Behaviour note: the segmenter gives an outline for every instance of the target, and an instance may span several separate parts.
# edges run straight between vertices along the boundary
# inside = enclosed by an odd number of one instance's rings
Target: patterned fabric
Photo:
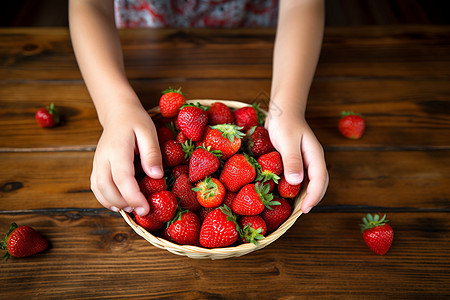
[[[116,24],[118,28],[159,27],[222,27],[226,28],[249,27],[274,27],[277,20],[278,4],[278,0],[115,0],[115,12]]]

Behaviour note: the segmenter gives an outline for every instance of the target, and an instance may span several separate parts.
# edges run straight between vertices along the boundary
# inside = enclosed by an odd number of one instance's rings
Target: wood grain
[[[331,181],[327,193],[317,209],[352,211],[356,209],[364,211],[372,209],[399,209],[403,211],[414,211],[422,209],[441,209],[450,210],[450,189],[450,151],[408,151],[404,152],[392,151],[326,151],[326,159]],[[97,208],[101,207],[90,191],[89,180],[93,156],[93,152],[33,152],[29,153],[0,153],[0,198],[0,211],[60,208]]]
[[[268,29],[212,30],[188,30],[167,29],[161,30],[139,29],[120,32],[123,45],[125,63],[130,79],[191,78],[263,78],[267,79],[271,77],[271,60],[273,48],[274,30]],[[419,77],[448,78],[448,71],[450,64],[447,54],[449,50],[449,30],[444,26],[404,26],[402,27],[366,27],[346,29],[336,28],[326,28],[322,52],[317,72],[318,77],[397,77],[410,78]],[[45,79],[50,80],[72,80],[81,78],[72,50],[67,28],[53,29],[50,33],[44,28],[30,29],[0,29],[3,40],[0,52],[0,78],[11,80]]]
[[[0,229],[4,231],[12,219],[22,224],[32,225],[50,240],[52,246],[49,250],[36,256],[22,259],[11,259],[2,265],[0,292],[6,298],[28,297],[51,298],[123,298],[127,297],[168,299],[174,296],[184,299],[258,299],[279,299],[303,297],[326,298],[377,298],[381,294],[389,298],[436,298],[450,293],[448,268],[450,259],[450,223],[446,213],[389,213],[388,217],[395,231],[395,240],[387,255],[379,256],[372,253],[363,242],[358,226],[362,213],[318,213],[300,217],[294,226],[277,241],[264,249],[242,257],[216,261],[191,259],[178,256],[152,246],[132,232],[122,218],[105,215],[92,215],[76,212],[62,214],[37,215],[33,214],[0,214]]]

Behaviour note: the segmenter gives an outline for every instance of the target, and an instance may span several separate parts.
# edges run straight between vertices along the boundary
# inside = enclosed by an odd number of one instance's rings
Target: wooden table
[[[155,248],[137,235],[120,216],[101,207],[89,189],[89,178],[94,150],[101,131],[94,108],[76,65],[67,29],[0,29],[0,232],[6,232],[11,222],[35,227],[52,242],[50,250],[32,257],[0,263],[0,299],[59,298],[148,298],[213,299],[370,298],[442,298],[450,294],[450,27],[372,27],[368,28],[330,28],[326,30],[322,54],[310,95],[307,118],[325,149],[330,178],[329,189],[322,202],[310,214],[301,216],[290,230],[274,243],[263,249],[239,258],[211,261],[186,258]],[[241,101],[267,103],[269,96],[274,32],[270,30],[138,30],[121,32],[128,76],[147,109],[156,105],[161,91],[169,86],[182,86],[189,98],[235,99]],[[374,255],[364,243],[358,225],[366,212],[385,213],[396,233],[392,247],[386,256]],[[341,110],[353,110],[366,115],[367,130],[363,138],[357,141],[344,139],[336,129]],[[62,127],[46,130],[38,127],[34,119],[35,110],[51,102],[61,108],[66,119]]]

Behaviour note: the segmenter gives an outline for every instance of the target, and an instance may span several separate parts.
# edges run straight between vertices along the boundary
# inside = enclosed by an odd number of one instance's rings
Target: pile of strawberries
[[[185,97],[181,90],[170,89],[163,92],[160,102],[161,115],[155,118],[166,177],[159,179],[153,179],[147,176],[138,179],[141,192],[147,197],[150,207],[150,213],[142,217],[134,213],[135,221],[147,230],[168,240],[183,245],[192,245],[210,248],[224,247],[244,243],[257,243],[267,234],[276,230],[291,214],[292,199],[299,193],[300,185],[292,186],[284,180],[281,156],[274,148],[269,138],[268,132],[262,125],[264,116],[254,105],[233,110],[221,102],[215,102],[209,108],[196,103],[187,105]]]

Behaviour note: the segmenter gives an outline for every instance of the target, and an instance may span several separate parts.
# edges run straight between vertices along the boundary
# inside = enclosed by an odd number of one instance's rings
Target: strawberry
[[[341,118],[338,126],[339,130],[344,137],[351,139],[359,139],[363,135],[365,128],[365,121],[362,115],[357,113],[351,112],[341,112]]]
[[[268,192],[271,193],[273,192],[277,184],[271,179],[272,180],[263,181],[265,182],[261,181],[257,181],[254,183],[258,183],[261,185],[259,186],[264,186],[268,185],[269,187],[269,188]]]
[[[236,154],[229,158],[225,163],[221,172],[219,179],[224,185],[228,191],[236,192],[242,187],[247,184],[251,182],[255,179],[257,172],[258,165],[255,159],[245,154]]]
[[[267,207],[264,210],[261,214],[262,218],[263,218],[267,225],[267,231],[273,231],[279,227],[286,219],[288,219],[291,213],[292,209],[286,199],[282,198],[278,198],[273,200],[279,202],[279,205]]]
[[[387,223],[386,216],[385,214],[381,219],[377,213],[373,217],[371,214],[367,214],[363,219],[363,224],[360,225],[363,236],[364,241],[371,250],[377,254],[382,255],[386,254],[391,246],[393,240],[394,234],[392,227]]]
[[[174,133],[169,127],[163,126],[159,126],[157,129],[157,134],[158,140],[160,145],[164,145],[164,143],[170,140],[175,140]]]
[[[168,228],[168,232],[172,240],[179,244],[184,245],[199,245],[199,236],[201,224],[198,216],[194,213],[188,210],[179,210],[172,221],[170,221]]]
[[[197,199],[200,204],[204,207],[217,207],[221,205],[225,197],[226,190],[222,183],[218,179],[209,177],[204,177],[206,178],[198,182],[196,186],[193,190],[197,192]]]
[[[231,207],[232,203],[237,195],[236,193],[228,191],[226,191],[225,197],[223,201],[223,204],[229,207]]]
[[[201,246],[208,248],[226,247],[236,242],[239,237],[239,233],[240,229],[236,221],[236,216],[233,215],[229,207],[221,206],[208,214],[202,224],[200,231],[200,242]]]
[[[281,204],[278,201],[273,201],[273,195],[268,192],[270,186],[266,185],[264,187],[260,188],[259,184],[247,184],[239,191],[231,206],[232,210],[235,214],[242,215],[258,215],[263,211],[265,207],[268,207]]]
[[[239,127],[233,124],[218,124],[220,125],[211,126],[212,131],[209,131],[205,141],[205,145],[213,150],[217,150],[221,151],[222,157],[223,160],[227,160],[239,150],[241,146],[242,141],[241,140],[245,135],[239,130],[243,127]]]
[[[202,147],[198,147],[200,148],[195,149],[193,153],[189,162],[189,179],[194,183],[205,178],[205,177],[210,175],[217,171],[220,165],[219,160],[216,155],[220,155],[218,151],[211,151],[210,147],[206,148]]]
[[[277,184],[283,170],[282,161],[280,154],[276,151],[272,151],[259,157],[257,161],[261,167],[261,172],[256,180],[261,180],[266,181],[272,179]]]
[[[207,112],[208,114],[208,125],[229,124],[234,123],[234,116],[232,112],[228,106],[220,102],[216,102],[211,105]]]
[[[301,184],[296,185],[292,185],[287,182],[283,174],[280,179],[277,187],[278,189],[279,195],[284,198],[292,198],[296,197],[300,190],[301,186]]]
[[[36,120],[39,126],[43,128],[47,128],[54,127],[60,123],[60,116],[58,110],[55,108],[54,103],[51,103],[50,106],[46,106],[45,108],[41,108],[36,112],[35,117]]]
[[[202,137],[206,126],[208,121],[208,116],[206,111],[206,108],[197,103],[196,105],[192,104],[188,104],[183,106],[179,112],[178,117],[178,124],[180,129],[187,138],[193,141],[199,141]]]
[[[182,145],[173,140],[172,140],[165,142],[162,148],[161,155],[162,155],[163,165],[166,167],[173,167],[184,163],[185,161],[185,157],[186,153],[184,151]]]
[[[168,189],[167,188],[167,186],[165,178],[158,179],[154,179],[148,176],[146,176],[139,182],[139,186],[142,193],[147,197],[154,193]]]
[[[1,249],[7,251],[4,256],[4,260],[8,260],[10,256],[17,257],[25,257],[33,255],[43,251],[48,248],[48,241],[38,232],[32,228],[28,226],[19,226],[15,223],[12,223],[10,228],[3,241]]]
[[[187,165],[179,165],[172,168],[171,173],[175,178],[178,178],[181,174],[185,174],[188,175],[189,173],[189,166]]]
[[[185,95],[181,92],[181,88],[177,89],[177,90],[169,87],[169,89],[163,91],[159,101],[159,105],[162,116],[167,118],[174,117],[178,114],[179,110],[186,102]]]
[[[176,136],[175,140],[179,143],[182,144],[184,144],[190,140],[185,136],[183,132],[180,131]]]
[[[258,246],[258,240],[263,239],[267,231],[267,226],[264,220],[261,216],[257,215],[255,216],[245,216],[240,219],[238,223],[242,231],[242,238],[244,243],[253,243]]]
[[[238,126],[243,127],[243,130],[246,131],[252,127],[257,126],[261,123],[262,125],[263,120],[263,116],[259,110],[257,105],[254,104],[253,106],[248,106],[237,109],[234,113],[235,118],[235,122]]]
[[[264,154],[274,151],[275,149],[270,139],[269,134],[267,129],[262,126],[254,126],[248,130],[246,134],[246,148],[248,152],[255,157],[258,157]]]
[[[141,226],[147,230],[151,232],[152,231],[156,231],[162,228],[162,227],[164,223],[159,221],[155,219],[152,215],[148,214],[144,216],[141,216],[137,215],[133,210],[133,213],[135,217],[136,222]]]
[[[202,223],[208,214],[218,208],[216,207],[201,207],[196,213]]]
[[[181,208],[190,210],[194,212],[198,210],[201,206],[198,202],[196,193],[191,189],[194,187],[189,179],[187,174],[180,174],[173,184],[171,192],[180,200],[178,204]]]
[[[168,191],[162,191],[152,194],[148,199],[148,201],[150,206],[150,210],[149,215],[157,221],[162,222],[167,222],[171,220],[174,216],[177,208],[177,201],[176,197],[172,192]]]

